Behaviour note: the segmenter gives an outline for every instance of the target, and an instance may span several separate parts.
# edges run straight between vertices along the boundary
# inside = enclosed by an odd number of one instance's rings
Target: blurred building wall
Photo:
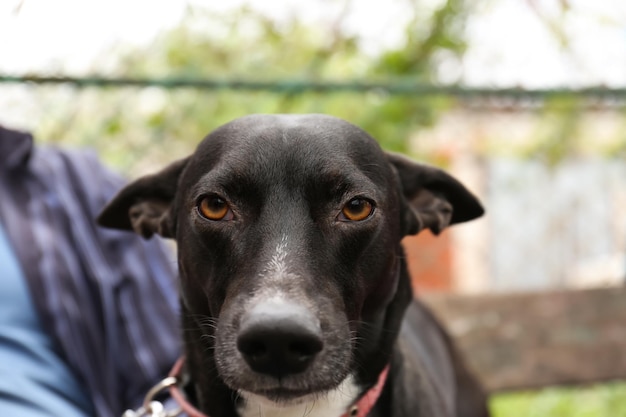
[[[626,281],[626,160],[605,155],[597,150],[623,137],[624,119],[622,114],[602,113],[587,115],[579,129],[579,151],[567,153],[557,161],[549,161],[512,150],[522,149],[551,126],[542,113],[515,112],[461,111],[447,114],[431,129],[418,132],[412,142],[415,154],[429,154],[439,158],[433,162],[450,171],[480,197],[487,211],[485,218],[452,227],[440,243],[425,238],[416,241],[423,249],[413,248],[414,253],[421,252],[421,258],[409,255],[414,281],[423,291],[448,289],[464,293],[480,293],[492,291],[522,291],[560,288],[620,285]],[[429,255],[433,247],[446,246],[447,256]],[[433,263],[435,259],[446,259],[438,270]],[[419,264],[428,265],[425,273]]]
[[[488,182],[487,203],[490,207],[489,224],[490,272],[489,287],[495,290],[518,290],[601,285],[619,282],[626,272],[626,245],[626,207],[623,203],[626,198],[626,162],[593,158],[565,159],[553,168],[537,161],[526,161],[501,158],[488,160]]]

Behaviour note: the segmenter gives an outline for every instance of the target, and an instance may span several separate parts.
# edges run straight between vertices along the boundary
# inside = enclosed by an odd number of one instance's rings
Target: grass
[[[519,392],[494,395],[490,402],[490,407],[494,417],[626,417],[626,382],[610,383],[586,387],[568,388],[549,388],[538,391]]]

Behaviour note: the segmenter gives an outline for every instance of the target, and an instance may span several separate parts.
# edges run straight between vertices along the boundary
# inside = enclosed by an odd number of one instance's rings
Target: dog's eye
[[[369,201],[365,199],[361,198],[354,198],[347,203],[343,208],[341,213],[339,219],[345,221],[361,221],[366,219],[371,216],[374,210],[373,204]]]
[[[226,220],[232,220],[233,215],[227,202],[223,199],[217,196],[205,196],[200,199],[197,206],[200,215],[207,219],[215,221]]]

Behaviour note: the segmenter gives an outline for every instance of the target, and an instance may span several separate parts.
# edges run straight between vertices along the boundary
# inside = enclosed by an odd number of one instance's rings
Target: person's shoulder
[[[92,211],[98,211],[126,182],[123,177],[103,163],[94,149],[88,148],[71,148],[45,145],[37,147],[36,154],[39,162],[48,166],[47,171],[53,175],[57,187],[67,188],[77,197],[86,201]]]

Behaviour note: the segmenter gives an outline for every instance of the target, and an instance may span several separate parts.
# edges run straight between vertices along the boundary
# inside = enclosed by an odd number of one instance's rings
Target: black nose
[[[254,371],[278,377],[303,372],[310,364],[323,347],[319,322],[309,311],[298,305],[286,303],[261,303],[250,310],[243,318],[237,340],[237,347],[248,364]]]

